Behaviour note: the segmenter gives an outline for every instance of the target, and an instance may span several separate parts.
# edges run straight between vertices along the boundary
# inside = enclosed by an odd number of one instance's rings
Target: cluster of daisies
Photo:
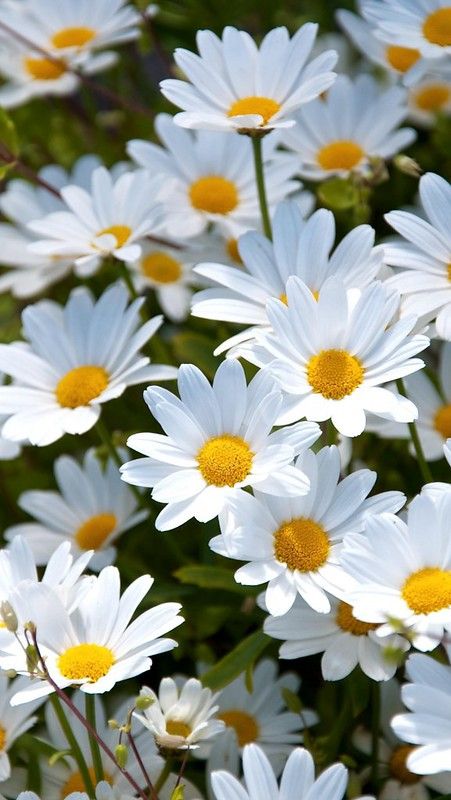
[[[23,464],[27,487],[16,499],[0,555],[0,797],[4,800],[282,800],[423,800],[451,792],[451,189],[446,179],[415,162],[407,148],[451,117],[451,6],[448,0],[357,0],[355,11],[339,10],[335,18],[342,34],[318,36],[318,25],[308,22],[293,33],[278,26],[258,40],[235,27],[197,32],[197,52],[176,49],[172,77],[161,81],[161,93],[178,112],[156,114],[153,139],[124,142],[124,160],[108,168],[96,154],[83,155],[68,170],[50,163],[35,173],[19,158],[0,195],[0,293],[15,297],[23,309],[20,340],[0,344],[0,460]],[[0,109],[14,109],[36,98],[73,94],[117,61],[116,46],[136,42],[160,11],[117,0],[0,0]],[[172,634],[184,621],[175,582],[162,571],[160,534],[177,559],[176,529],[200,530],[194,521],[211,524],[197,550],[207,572],[214,564],[260,625],[214,665],[209,642],[190,668],[154,682],[152,662],[166,673],[165,654],[178,646]],[[384,239],[370,226],[372,193],[397,169],[416,181],[412,207],[388,210]],[[304,657],[318,656],[315,669],[321,686],[348,678],[338,719],[328,718],[326,693],[316,709],[310,690],[306,707],[299,697]],[[171,340],[188,320],[209,334],[211,371],[171,359]],[[416,496],[384,488],[397,452],[418,476]],[[152,564],[147,565],[138,545],[121,579],[121,538],[137,527],[153,544]],[[51,489],[42,487],[28,466],[50,444],[56,448]],[[362,215],[346,226],[327,200],[350,192]],[[141,386],[147,431],[126,404],[132,386]],[[362,461],[361,436],[380,449],[379,476]],[[104,405],[122,397],[122,419],[106,424]],[[278,659],[296,661],[294,671],[279,674]],[[10,164],[12,155],[0,137],[0,161]],[[435,461],[449,482],[434,480]]]

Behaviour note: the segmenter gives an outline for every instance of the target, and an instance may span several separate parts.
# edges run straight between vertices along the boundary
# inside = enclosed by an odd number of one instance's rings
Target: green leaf
[[[213,377],[219,364],[219,360],[212,354],[216,344],[211,338],[195,332],[183,332],[175,335],[171,341],[175,355],[180,363],[193,363],[205,373],[209,378]]]
[[[357,188],[347,180],[339,178],[334,178],[323,183],[318,190],[318,197],[323,205],[335,211],[343,211],[355,207],[359,201],[359,194]]]
[[[366,675],[359,669],[355,669],[352,673],[352,679],[348,681],[347,686],[351,703],[353,717],[356,718],[361,712],[367,708],[370,701],[370,682]]]
[[[207,565],[186,565],[177,570],[174,575],[181,583],[192,584],[202,588],[228,591],[240,594],[249,594],[249,587],[244,587],[235,582],[232,572],[225,568]]]
[[[292,712],[297,714],[301,714],[302,708],[302,704],[299,697],[293,692],[287,688],[282,688],[282,696],[285,702],[288,709]]]
[[[262,654],[272,640],[261,631],[257,631],[247,637],[222,659],[201,676],[201,680],[204,685],[215,691],[223,688],[241,674]]]
[[[19,154],[19,142],[15,126],[8,114],[0,107],[0,143],[4,145],[13,156],[17,157]]]

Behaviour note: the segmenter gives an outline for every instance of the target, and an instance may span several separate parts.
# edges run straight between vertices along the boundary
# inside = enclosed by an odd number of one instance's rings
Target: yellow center
[[[429,84],[418,90],[415,96],[415,101],[418,108],[425,111],[438,111],[447,103],[450,97],[450,90],[446,85],[437,83],[435,84]]]
[[[208,484],[221,487],[226,486],[232,486],[244,480],[250,472],[254,455],[249,446],[241,437],[228,434],[224,434],[209,440],[203,445],[197,455],[200,472]]]
[[[451,263],[450,261],[447,265],[447,276],[449,281],[451,282]]]
[[[369,631],[374,630],[379,627],[379,624],[362,622],[354,617],[352,609],[352,606],[340,600],[336,616],[336,623],[343,631],[348,632],[356,636],[361,636],[366,635]]]
[[[68,679],[74,681],[80,681],[85,680],[91,682],[95,682],[107,674],[114,663],[114,657],[112,652],[109,648],[93,643],[84,643],[69,648],[58,657],[58,667],[63,676]]]
[[[45,58],[28,57],[24,59],[24,65],[28,73],[37,80],[55,80],[65,73],[66,69],[65,64],[61,61],[55,61]]]
[[[63,800],[69,795],[74,792],[79,792],[83,793],[87,790],[80,772],[76,771],[70,775],[65,784],[61,787],[60,794],[61,800]],[[93,767],[89,767],[88,770],[89,774],[94,785],[96,785],[96,779],[95,772]],[[111,776],[104,772],[104,780],[112,786],[112,780]]]
[[[411,752],[416,748],[408,745],[401,745],[392,752],[389,762],[389,768],[391,776],[398,780],[403,784],[412,785],[417,783],[422,779],[422,775],[415,774],[409,771],[406,765],[407,759]]]
[[[103,367],[88,365],[84,365],[75,368],[71,370],[59,380],[55,391],[56,397],[60,405],[64,407],[73,408],[87,405],[104,391],[108,385],[108,375]]]
[[[304,572],[315,571],[326,562],[330,549],[328,536],[320,525],[312,519],[300,517],[283,523],[274,534],[274,550],[276,559],[280,562],[285,564],[289,569]]]
[[[56,32],[51,38],[51,42],[53,46],[60,49],[70,47],[80,47],[91,41],[96,36],[96,31],[91,28],[83,26],[77,27],[68,27]]]
[[[165,284],[176,282],[180,279],[182,272],[180,262],[163,251],[156,251],[144,256],[141,262],[141,268],[144,275],[155,282]]]
[[[226,215],[235,209],[238,204],[238,193],[235,184],[231,181],[218,175],[209,175],[199,179],[190,185],[189,196],[192,206],[198,210],[210,213]]]
[[[231,259],[235,262],[239,264],[243,264],[238,248],[238,243],[236,238],[230,238],[226,244],[226,250]]]
[[[3,751],[5,747],[7,738],[7,733],[5,729],[0,725],[0,751]]]
[[[356,143],[349,140],[339,140],[326,145],[319,150],[317,154],[317,160],[322,169],[327,170],[351,170],[358,165],[364,156],[364,150]]]
[[[438,433],[440,433],[443,438],[447,439],[451,437],[451,404],[443,406],[439,408],[435,415],[434,420],[434,426]]]
[[[402,596],[409,607],[415,614],[425,614],[432,613],[451,606],[451,571],[446,571],[439,568],[430,567],[426,567],[410,575],[404,583],[402,590]]]
[[[117,521],[116,516],[111,513],[101,513],[86,520],[78,529],[75,534],[75,540],[80,548],[84,550],[88,550],[92,549],[96,550],[101,548],[105,541],[116,527]]]
[[[283,303],[288,306],[288,301],[287,294],[284,292],[279,295],[279,300]]]
[[[129,238],[132,233],[132,229],[126,225],[113,225],[109,227],[104,229],[97,233],[97,237],[108,234],[113,235],[116,239],[116,247],[121,247],[127,242]]]
[[[364,369],[358,359],[345,350],[324,350],[311,358],[307,367],[307,378],[314,392],[322,394],[327,399],[339,400],[350,394],[362,383],[364,376]]]
[[[408,71],[418,60],[420,57],[420,51],[417,49],[393,45],[389,45],[386,49],[385,55],[387,60],[391,67],[399,72],[404,73]]]
[[[223,721],[227,727],[231,727],[235,730],[240,748],[246,745],[256,741],[259,735],[259,728],[254,718],[250,715],[240,710],[229,710],[218,713],[218,718]]]
[[[263,119],[263,124],[267,124],[272,117],[282,108],[278,102],[271,98],[260,96],[249,96],[235,101],[230,108],[228,112],[228,116],[251,115],[260,115]]]
[[[426,39],[430,42],[444,47],[451,46],[451,6],[438,9],[430,14],[423,23],[423,33]]]
[[[168,720],[166,723],[166,730],[169,735],[174,736],[179,736],[183,738],[187,738],[192,732],[192,728],[186,723],[182,721],[176,720]]]

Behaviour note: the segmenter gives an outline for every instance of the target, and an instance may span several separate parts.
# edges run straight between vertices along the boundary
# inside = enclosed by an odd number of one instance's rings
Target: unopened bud
[[[9,602],[5,601],[0,604],[0,615],[3,623],[5,627],[8,631],[12,633],[16,633],[18,628],[18,620],[15,612],[13,608]]]
[[[9,669],[4,672],[7,678],[12,680],[16,678],[18,673],[13,669]]]
[[[128,756],[128,749],[126,745],[122,744],[118,744],[115,748],[115,756],[118,764],[123,770],[127,764]]]
[[[38,663],[38,658],[36,648],[32,645],[28,645],[25,649],[27,664],[27,669],[29,673],[34,674],[36,671]]]
[[[115,719],[111,719],[109,720],[108,721],[108,725],[110,729],[115,730],[119,730],[121,726],[120,725]]]
[[[420,178],[423,172],[421,166],[412,158],[403,154],[398,154],[393,160],[394,166],[402,173],[410,176],[416,178]]]
[[[147,695],[141,695],[136,698],[135,703],[135,708],[142,711],[145,710],[154,704],[155,700],[151,696]]]

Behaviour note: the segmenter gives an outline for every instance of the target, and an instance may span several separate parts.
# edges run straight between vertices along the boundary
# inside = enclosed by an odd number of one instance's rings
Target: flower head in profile
[[[375,33],[382,41],[418,50],[423,57],[430,59],[438,59],[450,57],[451,49],[451,8],[448,0],[393,0],[361,0],[362,12],[367,20],[375,26]]]

